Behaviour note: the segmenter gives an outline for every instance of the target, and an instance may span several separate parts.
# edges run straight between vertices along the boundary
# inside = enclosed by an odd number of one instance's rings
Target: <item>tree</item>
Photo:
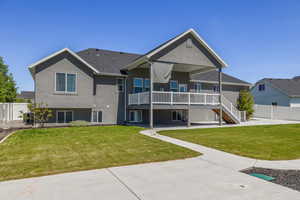
[[[21,113],[25,119],[26,120],[32,120],[41,127],[44,127],[44,124],[53,116],[52,114],[52,110],[49,109],[46,104],[40,103],[31,103],[27,105],[29,106],[28,107],[29,113],[33,114],[31,115],[29,115],[30,118],[33,117],[33,119],[27,119],[28,116],[21,112]]]
[[[17,91],[16,84],[11,73],[9,73],[8,67],[9,66],[5,64],[1,56],[0,58],[0,86],[1,84],[0,91],[0,102],[14,102],[16,98],[17,94]]]
[[[239,110],[244,111],[246,111],[246,118],[247,120],[251,118],[254,112],[254,107],[253,109],[254,103],[254,99],[252,95],[249,91],[243,90],[241,91],[240,91],[238,100],[237,101],[237,105]]]

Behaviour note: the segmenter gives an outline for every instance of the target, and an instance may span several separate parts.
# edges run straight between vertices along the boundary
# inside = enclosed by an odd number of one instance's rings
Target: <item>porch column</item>
[[[190,127],[191,125],[191,112],[190,103],[188,106],[188,119],[187,126]]]
[[[219,74],[218,78],[219,84],[219,126],[222,126],[222,120],[223,116],[221,115],[223,115],[222,110],[222,68],[219,68]]]
[[[152,70],[153,70],[152,67],[152,63],[150,63],[149,71],[150,73],[150,84],[149,99],[149,125],[150,129],[153,129],[153,106],[152,101],[154,100],[152,100],[153,84],[153,78],[152,73],[153,75]]]

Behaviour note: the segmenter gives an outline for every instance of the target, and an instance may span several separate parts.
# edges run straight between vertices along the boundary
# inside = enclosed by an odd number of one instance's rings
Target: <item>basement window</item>
[[[142,120],[142,110],[132,110],[134,111],[129,111],[129,118],[130,122],[141,122]]]
[[[92,122],[97,123],[102,122],[102,111],[92,111]]]

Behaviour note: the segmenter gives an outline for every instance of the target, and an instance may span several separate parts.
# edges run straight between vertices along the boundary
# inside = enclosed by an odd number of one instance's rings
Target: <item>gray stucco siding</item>
[[[81,66],[74,65],[68,58],[62,58],[62,59],[38,72],[35,76],[36,94],[36,103],[44,103],[48,105],[48,107],[61,108],[91,108],[93,104],[93,76],[84,71]],[[76,74],[76,94],[59,93],[55,91],[55,77],[56,73],[71,73]]]
[[[175,42],[170,45],[151,57],[151,60],[155,61],[155,60],[171,62],[187,64],[196,65],[208,66],[217,67],[221,67],[221,66],[213,56],[194,38],[192,34],[187,34],[187,35],[179,39]],[[187,43],[186,45],[187,40],[191,40],[192,44],[191,48],[187,48]]]
[[[125,117],[125,92],[120,92],[118,91],[117,82],[117,78],[119,77],[107,76],[97,76],[95,78],[96,90],[96,94],[94,98],[93,106],[93,110],[97,110],[102,111],[102,113],[103,123],[110,124],[114,124],[121,123],[124,121]]]

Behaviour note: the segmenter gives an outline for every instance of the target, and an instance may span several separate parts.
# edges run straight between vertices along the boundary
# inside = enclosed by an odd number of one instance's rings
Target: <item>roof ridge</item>
[[[122,51],[112,50],[106,49],[92,48],[86,48],[88,49],[84,49],[76,52],[76,54],[86,51],[93,50],[102,52],[100,51],[104,51],[114,53],[126,54],[135,55],[141,55],[143,54],[135,53],[131,53]]]

